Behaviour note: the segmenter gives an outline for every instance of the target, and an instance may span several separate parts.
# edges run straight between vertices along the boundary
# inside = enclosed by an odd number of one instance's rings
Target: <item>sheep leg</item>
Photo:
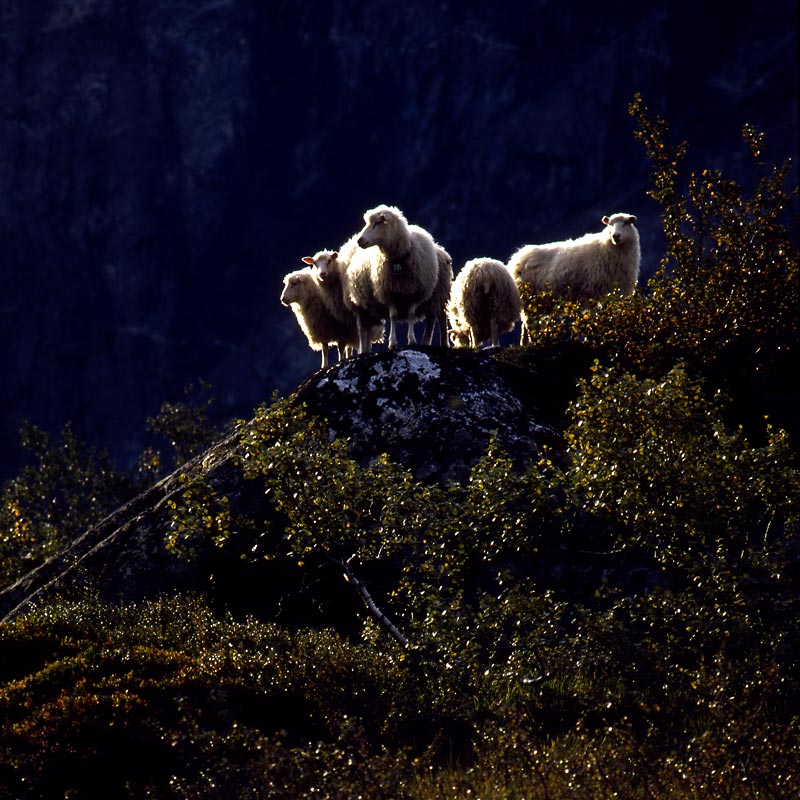
[[[416,339],[414,329],[415,307],[412,306],[409,310],[408,319],[408,325],[407,344],[412,345],[416,344]]]
[[[437,314],[437,320],[439,328],[440,340],[440,345],[446,348],[450,347],[449,337],[447,333],[447,319],[445,310],[440,310]]]
[[[363,354],[369,353],[371,348],[369,324],[363,318],[361,314],[357,314],[356,317],[359,345],[359,352]]]
[[[527,326],[524,320],[521,322],[520,335],[520,345],[523,346],[529,344],[529,334]]]
[[[393,306],[389,308],[389,316],[390,328],[388,342],[388,349],[397,349],[398,345],[396,331],[396,319],[397,315],[396,308]]]
[[[474,327],[470,327],[469,330],[470,339],[470,343],[472,348],[477,349],[479,343],[477,339],[477,333]]]
[[[496,319],[492,319],[490,323],[491,339],[493,347],[499,347],[499,335],[497,323]]]
[[[436,317],[435,313],[431,312],[425,315],[425,326],[423,334],[423,343],[426,345],[431,345],[433,340],[434,329],[436,321]]]
[[[324,368],[328,367],[329,361],[328,356],[328,352],[329,348],[327,343],[322,343],[321,347],[322,355],[322,359],[321,368]]]

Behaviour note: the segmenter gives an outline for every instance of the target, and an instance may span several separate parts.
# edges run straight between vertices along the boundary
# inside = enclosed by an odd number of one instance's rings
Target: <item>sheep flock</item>
[[[528,321],[520,297],[520,285],[587,305],[616,290],[628,296],[636,290],[641,262],[640,240],[634,215],[619,213],[602,217],[603,230],[564,241],[523,245],[505,262],[492,258],[473,258],[454,276],[452,258],[427,230],[409,222],[399,208],[381,204],[363,214],[364,226],[337,250],[321,250],[300,260],[306,266],[285,275],[281,302],[292,310],[311,349],[321,351],[323,368],[329,365],[329,347],[336,346],[339,359],[370,352],[372,345],[384,342],[386,321],[389,325],[387,345],[391,350],[399,347],[398,326],[405,323],[407,345],[416,345],[415,323],[425,322],[421,343],[432,345],[437,326],[439,346],[477,347],[489,340],[494,348],[500,345],[500,335],[512,331],[520,321],[520,345],[527,342]]]

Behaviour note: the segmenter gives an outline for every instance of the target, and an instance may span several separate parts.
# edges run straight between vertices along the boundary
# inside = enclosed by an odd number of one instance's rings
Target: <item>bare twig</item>
[[[331,559],[340,566],[346,579],[358,592],[372,617],[405,649],[410,648],[410,642],[374,601],[366,586],[353,572],[349,565],[352,557],[343,563],[335,559]]]

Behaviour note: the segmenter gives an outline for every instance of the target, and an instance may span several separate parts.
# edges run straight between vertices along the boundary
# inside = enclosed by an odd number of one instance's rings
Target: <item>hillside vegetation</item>
[[[760,163],[761,135],[747,128],[743,139],[753,158],[753,186],[749,189],[715,171],[683,175],[684,146],[670,143],[667,127],[636,98],[630,109],[652,166],[652,197],[661,205],[666,247],[660,271],[633,298],[610,297],[591,310],[543,297],[526,297],[533,343],[494,356],[515,368],[532,406],[558,425],[563,437],[522,469],[494,442],[463,484],[423,484],[387,457],[360,466],[322,422],[280,399],[235,426],[238,466],[265,501],[251,515],[232,508],[199,468],[185,471],[182,496],[171,501],[163,538],[176,559],[232,557],[300,576],[301,584],[338,578],[325,597],[355,600],[324,628],[317,617],[241,614],[220,591],[175,595],[124,605],[103,601],[90,587],[42,598],[0,623],[0,797],[303,798],[529,798],[786,798],[800,796],[800,483],[796,387],[800,266],[787,218],[789,168]],[[62,548],[95,521],[211,441],[203,406],[166,405],[152,427],[172,441],[173,457],[150,450],[128,474],[81,447],[68,430],[58,439],[27,429],[35,463],[5,486],[0,516],[1,589]]]

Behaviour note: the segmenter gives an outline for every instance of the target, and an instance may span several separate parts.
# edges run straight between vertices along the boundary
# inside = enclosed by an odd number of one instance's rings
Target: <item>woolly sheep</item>
[[[439,263],[434,241],[430,234],[419,226],[409,224],[400,210],[395,207],[381,205],[364,213],[365,226],[357,237],[356,242],[366,255],[359,257],[355,255],[349,260],[347,270],[350,300],[357,309],[369,311],[382,317],[388,314],[390,326],[388,344],[389,348],[397,348],[396,323],[398,316],[408,319],[408,345],[416,344],[413,325],[419,307],[431,298],[439,277]]]
[[[314,256],[301,258],[304,263],[311,266],[318,283],[322,299],[332,316],[342,322],[358,326],[354,308],[345,300],[343,285],[343,274],[347,266],[341,259],[338,251],[323,250],[317,252]],[[381,343],[384,338],[384,320],[377,318],[371,318],[367,315],[365,319],[365,325],[368,332],[370,343]],[[355,345],[347,347],[346,355],[352,355],[352,351],[358,346],[359,339],[357,334]]]
[[[320,287],[323,299],[334,317],[343,321],[355,320],[352,310],[345,305],[341,287],[341,270],[338,251],[322,250],[309,257],[302,257],[302,262],[311,267]]]
[[[503,262],[490,258],[477,258],[467,262],[455,278],[448,310],[454,345],[478,347],[483,341],[490,339],[493,346],[498,347],[500,334],[512,330],[521,313],[521,301],[516,283]]]
[[[305,335],[311,348],[322,352],[322,368],[329,365],[328,351],[330,343],[335,343],[338,349],[340,359],[345,357],[347,348],[355,345],[357,341],[357,330],[354,317],[348,323],[336,319],[329,311],[323,300],[318,282],[310,267],[288,273],[284,279],[284,288],[281,295],[281,303],[291,308],[301,329]]]
[[[371,346],[370,331],[380,326],[382,332],[386,317],[386,309],[377,302],[372,281],[372,273],[378,267],[372,263],[384,259],[379,248],[375,247],[363,249],[356,243],[360,234],[356,234],[340,247],[335,261],[330,261],[327,269],[334,267],[338,275],[341,290],[340,295],[343,306],[355,317],[358,332],[357,349],[359,353],[369,353]]]
[[[430,298],[418,307],[417,311],[418,317],[425,320],[425,328],[423,334],[423,343],[427,345],[432,344],[435,325],[438,324],[439,330],[439,342],[442,347],[449,347],[449,342],[447,320],[447,307],[450,299],[453,280],[452,258],[442,246],[435,244],[438,263],[438,277],[436,285]]]
[[[550,290],[554,295],[582,302],[601,297],[617,289],[628,295],[633,293],[637,285],[641,258],[639,234],[635,224],[637,220],[635,215],[616,213],[602,218],[605,229],[600,232],[587,234],[577,239],[540,245],[525,245],[512,255],[508,267],[518,285],[525,283],[540,291]],[[523,313],[522,343],[526,340],[527,322]]]

